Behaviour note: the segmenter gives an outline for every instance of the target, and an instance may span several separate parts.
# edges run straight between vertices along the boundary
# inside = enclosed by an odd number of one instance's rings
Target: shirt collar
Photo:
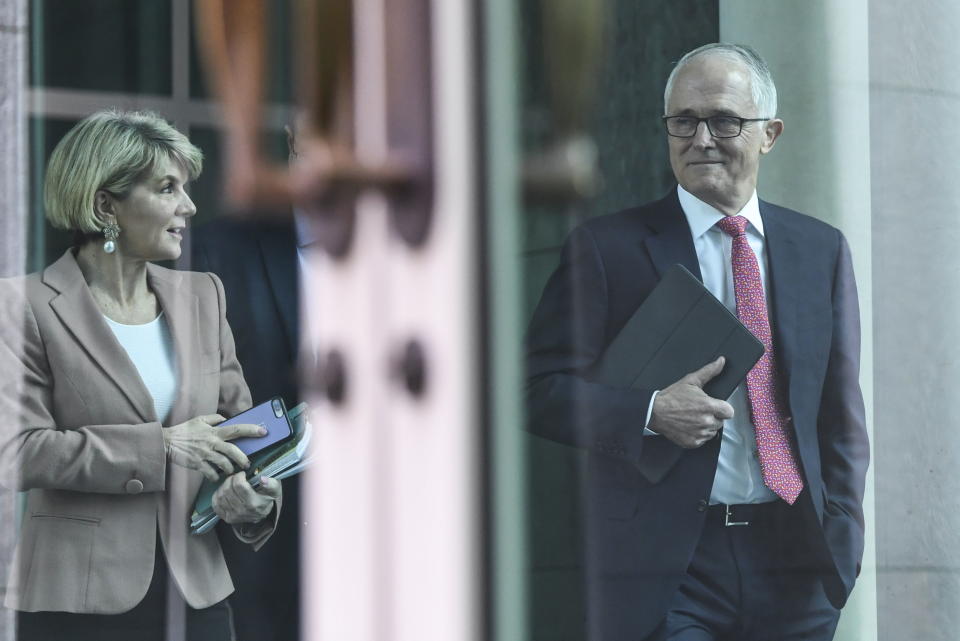
[[[677,185],[677,193],[681,207],[685,215],[694,241],[715,226],[718,221],[724,218],[724,214],[712,206],[702,201],[685,190],[682,186]],[[755,189],[750,198],[737,215],[745,217],[756,232],[763,238],[764,234],[763,222],[760,214],[757,194]]]

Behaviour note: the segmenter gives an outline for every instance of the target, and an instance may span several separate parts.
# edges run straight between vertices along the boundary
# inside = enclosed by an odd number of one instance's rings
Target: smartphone
[[[218,427],[234,424],[254,424],[262,426],[267,430],[267,434],[261,437],[244,437],[228,441],[236,446],[248,456],[253,455],[269,447],[293,437],[293,429],[288,417],[285,405],[282,398],[278,396],[262,403],[219,424]]]

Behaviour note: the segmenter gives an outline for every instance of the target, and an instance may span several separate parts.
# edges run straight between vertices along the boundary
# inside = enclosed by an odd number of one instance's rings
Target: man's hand
[[[722,426],[722,422],[733,417],[734,411],[729,403],[709,396],[702,389],[705,384],[721,372],[726,361],[723,356],[695,371],[690,373],[658,393],[654,402],[649,428],[680,446],[687,449],[700,447],[714,437]]]
[[[262,477],[260,485],[255,491],[247,480],[243,472],[239,472],[230,476],[215,492],[212,498],[212,506],[215,513],[224,521],[229,524],[257,523],[269,515],[276,501],[282,494],[282,485],[279,481],[269,477]]]
[[[217,481],[221,474],[231,474],[240,469],[246,469],[249,465],[249,460],[239,448],[227,441],[235,438],[264,436],[265,431],[261,426],[250,424],[233,424],[219,429],[214,427],[225,420],[221,415],[215,414],[196,417],[186,422],[162,430],[167,456],[172,463],[190,469],[199,470],[208,480]]]

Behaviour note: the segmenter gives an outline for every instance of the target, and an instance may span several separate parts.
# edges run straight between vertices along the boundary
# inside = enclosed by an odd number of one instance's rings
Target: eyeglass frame
[[[701,122],[705,123],[709,134],[714,138],[719,139],[728,139],[735,138],[741,135],[744,123],[751,122],[763,122],[771,120],[773,118],[745,118],[736,116],[719,114],[704,118],[683,115],[665,116],[660,117],[664,124],[668,136],[679,138],[692,138],[696,136],[699,126]],[[726,136],[720,136],[716,134],[710,124],[710,120],[715,118],[724,118],[738,121],[740,126],[737,134]],[[688,136],[684,136],[671,133],[668,120],[682,118],[696,120],[697,122],[692,133]]]

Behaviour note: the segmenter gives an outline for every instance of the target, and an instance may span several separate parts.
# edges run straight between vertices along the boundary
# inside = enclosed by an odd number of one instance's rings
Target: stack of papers
[[[306,404],[302,403],[287,412],[295,435],[292,438],[251,456],[246,476],[252,487],[257,487],[260,483],[260,477],[267,476],[276,479],[283,479],[298,473],[311,463],[315,456],[311,453],[310,446],[312,430],[306,414]],[[219,520],[212,507],[212,497],[218,487],[223,483],[224,478],[214,482],[205,480],[198,491],[191,520],[191,533],[199,535],[209,531]]]

